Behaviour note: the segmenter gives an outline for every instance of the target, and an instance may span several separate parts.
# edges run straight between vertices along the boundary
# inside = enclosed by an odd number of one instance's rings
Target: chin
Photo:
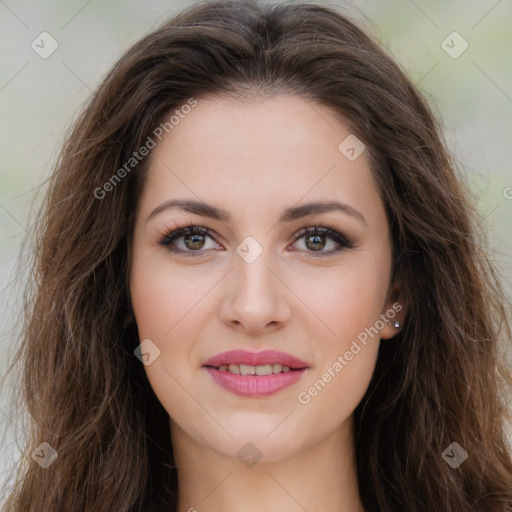
[[[235,421],[225,422],[232,437],[227,434],[215,438],[211,438],[211,431],[205,433],[203,440],[213,450],[227,457],[236,458],[242,461],[247,456],[257,459],[261,462],[272,462],[283,461],[308,449],[310,445],[314,444],[316,436],[306,430],[303,425],[293,424],[286,427],[281,422],[286,415],[282,415],[277,422],[274,417],[259,422],[256,418],[251,417],[252,421],[248,422],[246,417],[244,421],[237,422]]]

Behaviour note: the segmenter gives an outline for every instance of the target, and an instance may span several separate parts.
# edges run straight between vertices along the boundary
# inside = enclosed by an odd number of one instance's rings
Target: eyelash
[[[171,248],[171,245],[175,240],[187,235],[200,235],[207,236],[218,243],[211,231],[207,228],[199,226],[190,223],[188,226],[176,229],[163,235],[158,243],[166,247],[170,252],[182,254],[192,257],[196,257],[201,256],[201,250],[195,251],[186,251],[179,249]],[[313,257],[323,257],[332,255],[338,253],[344,249],[352,249],[354,246],[352,242],[344,236],[332,229],[321,226],[314,226],[303,228],[294,235],[295,242],[307,235],[315,234],[326,235],[341,246],[337,249],[326,252],[320,251],[312,251],[308,254]]]

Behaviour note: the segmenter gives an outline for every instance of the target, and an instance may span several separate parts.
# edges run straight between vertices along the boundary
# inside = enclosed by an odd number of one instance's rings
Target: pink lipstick
[[[216,383],[224,389],[240,396],[251,397],[265,397],[276,393],[292,385],[298,381],[309,366],[307,363],[289,354],[274,350],[268,350],[257,352],[252,352],[244,350],[231,350],[217,355],[207,360],[203,365]]]

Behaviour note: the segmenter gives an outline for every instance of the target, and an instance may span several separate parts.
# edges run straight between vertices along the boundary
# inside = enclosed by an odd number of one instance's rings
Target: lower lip
[[[221,371],[212,367],[206,367],[207,370],[217,384],[224,389],[240,396],[249,397],[262,397],[274,394],[296,383],[302,376],[307,368],[298,369],[283,373],[273,374],[263,376],[251,375],[246,376],[232,373],[228,371]]]

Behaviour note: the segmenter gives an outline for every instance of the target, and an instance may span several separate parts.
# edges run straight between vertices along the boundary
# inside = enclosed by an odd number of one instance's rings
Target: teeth
[[[259,366],[231,364],[227,365],[225,364],[218,367],[219,371],[228,371],[234,374],[249,375],[261,375],[259,376],[288,372],[292,369],[288,366],[277,364],[259,365]]]
[[[240,374],[243,375],[254,375],[256,372],[256,368],[255,366],[245,365],[242,364],[239,366],[240,370]]]
[[[273,365],[269,365],[271,364],[267,365],[257,366],[256,365],[255,370],[256,375],[269,375],[273,373]]]
[[[232,373],[236,374],[240,374],[240,366],[235,364],[231,364],[228,366],[228,370]]]

